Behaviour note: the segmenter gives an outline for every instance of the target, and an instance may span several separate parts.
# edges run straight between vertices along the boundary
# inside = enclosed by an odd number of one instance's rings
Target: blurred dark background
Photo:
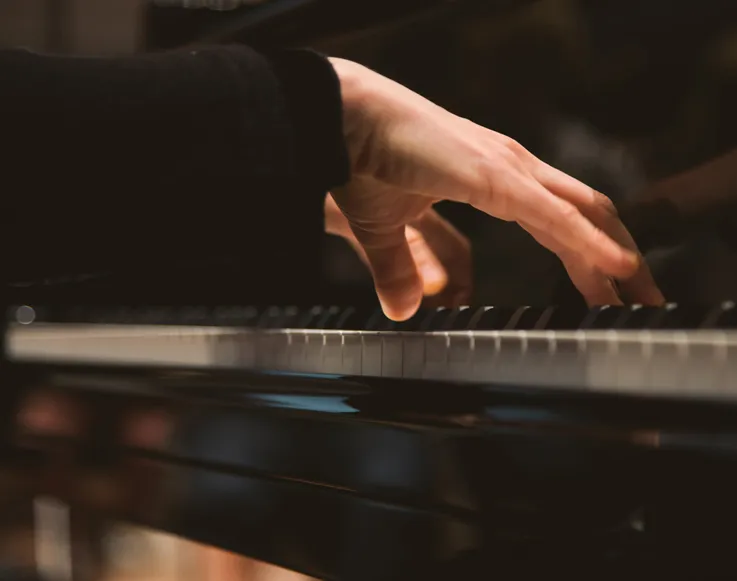
[[[421,2],[331,2],[208,0],[0,0],[0,44],[75,54],[115,54],[160,49],[198,42],[240,41],[258,44],[309,44],[328,53],[355,59],[405,84],[459,114],[518,139],[536,155],[607,194],[620,206],[634,201],[654,183],[734,148],[737,126],[737,3],[727,0],[552,0]],[[557,260],[515,225],[495,221],[466,208],[445,205],[442,210],[473,239],[476,269],[476,304],[549,304],[566,292],[565,274]],[[737,262],[731,246],[708,230],[678,247],[651,253],[648,257],[668,299],[712,302],[737,296]],[[370,280],[361,264],[340,240],[327,240],[327,276],[334,284],[370,292]]]

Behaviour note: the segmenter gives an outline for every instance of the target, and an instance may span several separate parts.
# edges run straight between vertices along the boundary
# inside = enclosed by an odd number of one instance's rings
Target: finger
[[[324,222],[325,232],[329,234],[341,236],[348,238],[353,236],[348,221],[334,200],[332,194],[327,194],[324,201]]]
[[[571,252],[564,248],[546,232],[537,230],[525,224],[521,224],[523,228],[531,234],[535,240],[558,255],[562,262],[572,282],[582,295],[589,306],[616,305],[621,305],[622,302],[616,290],[608,277],[585,262],[583,258]]]
[[[364,250],[373,278],[377,294],[383,310],[387,317],[394,320],[406,320],[416,312],[422,299],[423,286],[406,237],[404,225],[381,232],[363,230],[353,227],[354,235]]]
[[[612,305],[623,305],[622,301],[610,278],[583,263],[580,259],[576,258],[571,259],[567,257],[561,259],[568,275],[572,282],[581,293],[589,307]]]
[[[457,230],[454,226],[432,209],[423,215],[421,219],[413,223],[425,240],[429,249],[438,260],[447,274],[447,285],[454,296],[458,298],[464,296],[469,299],[472,291],[473,277],[473,269],[471,245],[468,239]]]
[[[504,200],[504,213],[517,221],[521,220],[538,232],[545,232],[561,247],[582,257],[591,266],[599,270],[606,275],[624,279],[631,276],[638,270],[640,261],[636,254],[624,248],[595,226],[571,203],[555,195],[544,187],[530,175],[519,172],[508,174],[504,192],[499,192]],[[499,209],[494,199],[498,196],[492,194],[483,198],[479,205],[479,209],[493,215],[497,215]]]
[[[537,171],[541,183],[556,194],[577,206],[585,216],[623,246],[639,254],[636,243],[629,232],[619,218],[616,209],[608,198],[599,192],[561,171],[546,164],[542,164]],[[633,276],[620,280],[620,291],[629,301],[650,305],[663,305],[665,299],[658,287],[646,262],[641,258],[639,267]]]
[[[440,293],[448,285],[448,274],[436,255],[430,247],[425,237],[416,229],[408,226],[405,230],[406,239],[409,245],[411,254],[422,281],[424,296],[434,296]]]
[[[665,298],[654,279],[650,269],[644,258],[641,258],[639,266],[636,272],[633,276],[619,280],[619,286],[620,294],[624,296],[629,303],[638,303],[651,306],[659,306],[665,304]],[[617,219],[611,227],[612,235],[615,239],[622,240],[624,245],[629,245],[631,242],[632,248],[637,248],[625,226]]]
[[[448,283],[448,273],[422,235],[415,229],[407,226],[405,233],[413,259],[422,279],[423,295],[427,297],[435,296],[444,290]],[[352,233],[343,236],[364,264],[370,268],[369,260],[362,246]]]

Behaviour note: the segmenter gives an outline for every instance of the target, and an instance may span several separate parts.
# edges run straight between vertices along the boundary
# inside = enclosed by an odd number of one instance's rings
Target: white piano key
[[[338,374],[342,373],[343,342],[341,334],[337,332],[324,333],[323,368],[323,372],[329,374]]]
[[[550,386],[558,388],[578,388],[586,383],[588,372],[585,357],[585,343],[583,337],[576,336],[558,337],[558,333],[552,333],[555,337],[553,344],[554,352],[551,356],[547,369]]]
[[[362,341],[360,335],[352,332],[347,332],[341,334],[342,346],[342,372],[347,375],[358,376],[362,375]]]
[[[381,377],[382,367],[382,341],[380,335],[376,333],[367,333],[362,335],[362,375],[372,377]]]
[[[470,380],[485,383],[493,381],[495,368],[499,355],[499,339],[498,334],[489,334],[486,333],[475,336],[470,369]]]
[[[615,385],[619,391],[632,391],[647,385],[649,380],[649,360],[646,356],[646,348],[643,343],[642,338],[638,340],[625,340],[619,341],[617,348],[615,372]]]
[[[290,363],[289,359],[291,350],[292,340],[292,334],[290,330],[285,330],[278,333],[279,337],[275,342],[275,347],[276,351],[274,359],[275,359],[276,370],[289,371]]]
[[[259,364],[262,369],[273,371],[284,370],[288,362],[288,357],[289,337],[287,333],[278,331],[271,331],[259,333],[258,350],[258,356]]]
[[[469,368],[471,364],[472,350],[473,341],[470,332],[452,332],[448,334],[449,342],[447,364],[447,374],[449,379],[459,381],[467,381],[469,378]]]
[[[419,379],[423,377],[425,365],[425,338],[420,334],[405,333],[402,338],[403,346],[402,377],[410,379]]]
[[[590,339],[586,338],[583,342],[583,355],[587,371],[585,386],[586,389],[597,391],[616,391],[616,343],[608,340],[608,331],[603,334]]]
[[[251,368],[256,366],[256,345],[255,334],[248,331],[245,331],[235,337],[234,343],[238,365],[242,368]]]
[[[534,386],[547,385],[550,372],[550,364],[555,345],[550,337],[540,336],[535,336],[529,337],[522,335],[521,339],[524,343],[521,347],[521,358],[517,365],[518,380],[522,385]]]
[[[381,377],[401,378],[403,373],[403,367],[402,363],[403,353],[403,343],[401,335],[397,333],[383,333],[381,339]]]
[[[306,332],[305,351],[305,356],[303,370],[304,373],[321,373],[323,366],[323,354],[324,342],[322,332],[310,330]]]
[[[238,335],[232,334],[215,335],[210,344],[211,357],[215,365],[221,367],[230,368],[238,365],[238,352],[237,345]]]
[[[724,395],[728,395],[734,398],[737,394],[737,342],[733,341],[727,345],[725,356],[722,360],[720,377],[721,375],[721,380],[717,392],[720,396]]]
[[[521,366],[524,356],[524,350],[526,342],[526,338],[519,332],[513,333],[506,333],[501,335],[498,347],[498,354],[491,381],[500,384],[512,384],[519,383]]]
[[[689,348],[689,359],[683,370],[683,377],[681,392],[686,393],[691,390],[707,393],[711,392],[719,397],[724,387],[725,373],[727,373],[726,365],[728,348],[726,342],[726,341],[711,342],[691,341]]]
[[[648,395],[662,394],[668,396],[676,396],[681,390],[682,379],[685,369],[688,345],[686,338],[680,332],[668,333],[658,341],[653,341],[651,332],[646,340],[651,344],[648,362],[648,376],[649,380],[647,384]]]
[[[306,356],[307,354],[307,332],[303,330],[290,330],[290,342],[288,356],[287,355],[288,362],[286,371],[295,373],[304,372],[307,368]]]
[[[425,338],[425,358],[423,374],[423,379],[434,380],[441,380],[447,378],[448,368],[448,355],[449,337],[448,333],[428,333]]]

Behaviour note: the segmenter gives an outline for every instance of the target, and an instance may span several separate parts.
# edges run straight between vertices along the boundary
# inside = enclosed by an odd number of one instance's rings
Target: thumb
[[[405,232],[405,227],[402,225],[380,233],[365,231],[353,231],[364,252],[373,276],[375,288],[384,313],[390,319],[399,321],[409,319],[418,310],[423,294],[423,283],[416,266]]]

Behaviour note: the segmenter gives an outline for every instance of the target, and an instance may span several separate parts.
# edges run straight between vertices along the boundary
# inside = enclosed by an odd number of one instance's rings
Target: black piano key
[[[736,304],[730,301],[714,307],[702,323],[702,328],[719,329],[737,329],[737,309]]]
[[[428,331],[468,330],[470,325],[479,311],[479,309],[465,306],[456,308],[441,307],[434,311],[429,318],[424,321],[421,330]]]
[[[566,314],[569,310],[558,306],[546,308],[540,316],[535,324],[535,330],[551,330],[562,323],[567,319]],[[581,319],[580,316],[575,322],[567,324],[569,329],[577,329]],[[564,319],[559,322],[558,319]]]
[[[633,329],[671,330],[680,329],[686,330],[701,328],[714,311],[714,307],[709,307],[701,305],[686,306],[669,303],[660,307],[646,306],[636,306],[632,307],[629,315],[620,328]]]
[[[481,314],[475,321],[471,330],[476,330],[480,331],[487,330],[503,330],[518,310],[518,307],[486,307]]]
[[[298,313],[295,324],[295,328],[306,329],[314,329],[324,312],[325,308],[321,306],[314,306],[310,308],[303,309]]]
[[[562,306],[550,307],[544,311],[538,320],[535,328],[539,330],[576,330],[580,328],[585,318],[589,313],[589,309],[583,305],[579,306],[569,305],[571,306]]]
[[[353,330],[357,325],[357,320],[361,315],[355,307],[347,307],[342,309],[336,319],[336,324],[335,322],[336,329],[343,330]]]
[[[627,307],[608,305],[590,309],[588,314],[581,323],[580,329],[600,329],[605,330],[617,328],[619,321],[623,319],[627,314]]]
[[[105,309],[97,309],[98,317],[104,322],[114,324],[138,324],[136,309],[131,307],[121,307],[112,311],[108,314]],[[180,318],[177,319],[168,324],[191,324],[188,322],[184,323],[180,321]],[[187,315],[189,315],[189,311],[185,311]]]
[[[295,307],[278,307],[272,306],[264,310],[258,319],[256,326],[263,329],[274,329],[297,328],[300,314],[299,310]]]
[[[356,331],[365,330],[369,319],[376,314],[376,310],[372,308],[370,309],[359,307],[346,307],[339,310],[334,323],[335,330]]]
[[[623,308],[622,315],[617,323],[617,329],[643,330],[656,328],[662,308],[658,307],[641,305],[634,305]]]
[[[537,324],[546,309],[545,307],[533,307],[523,307],[518,310],[513,319],[510,320],[507,328],[511,330],[532,330],[537,328]]]
[[[179,324],[187,326],[205,326],[212,323],[212,313],[207,307],[189,306],[191,307],[186,307],[181,311],[180,318],[181,322]],[[131,316],[136,317],[135,313]]]
[[[278,307],[272,306],[267,308],[260,314],[255,327],[265,329],[280,328],[282,310]]]
[[[429,317],[424,321],[421,330],[429,332],[450,330],[456,315],[457,315],[457,310],[453,308],[440,307]]]
[[[421,308],[411,317],[405,321],[399,322],[394,326],[394,331],[411,332],[416,332],[425,331],[429,328],[431,321],[436,315],[436,309],[423,309]]]
[[[316,306],[309,308],[299,308],[296,313],[292,317],[292,328],[297,329],[309,329],[315,320],[316,321],[323,313],[322,307]]]
[[[369,331],[388,331],[393,329],[397,323],[387,317],[383,312],[381,308],[377,308],[369,317],[366,323],[364,330]]]
[[[247,327],[254,326],[258,321],[259,313],[257,308],[250,306],[224,306],[214,309],[213,316],[213,324],[217,326],[236,327]]]
[[[453,319],[451,329],[454,330],[467,330],[471,322],[477,313],[478,309],[470,307],[461,307],[456,309],[457,313]]]
[[[668,319],[666,323],[670,328],[689,329],[695,329],[704,328],[709,325],[712,314],[720,318],[724,313],[723,305],[682,305],[678,304],[668,314]]]
[[[313,312],[313,316],[309,322],[309,326],[306,328],[319,330],[317,329],[332,330],[339,329],[342,323],[341,316],[344,310],[336,306],[332,306],[330,307],[321,307],[317,310]]]
[[[680,312],[675,303],[670,303],[656,309],[649,324],[649,328],[656,329],[676,329],[683,328],[683,322],[679,319]]]

